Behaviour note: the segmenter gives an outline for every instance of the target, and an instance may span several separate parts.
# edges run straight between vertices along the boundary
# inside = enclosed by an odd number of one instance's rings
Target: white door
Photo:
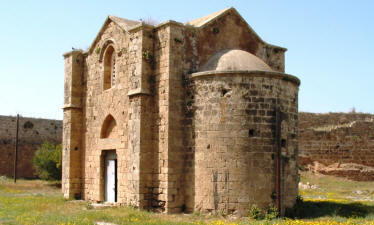
[[[105,163],[105,201],[108,202],[116,202],[116,160],[111,159],[107,159]]]

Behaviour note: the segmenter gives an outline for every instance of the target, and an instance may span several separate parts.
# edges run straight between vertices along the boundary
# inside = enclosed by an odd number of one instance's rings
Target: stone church
[[[63,137],[63,170],[62,187],[65,198],[80,198],[95,202],[109,202],[170,213],[199,211],[243,215],[254,204],[263,208],[273,205],[277,206],[281,213],[294,204],[298,191],[297,153],[298,149],[298,89],[300,82],[298,78],[284,73],[284,60],[286,49],[266,43],[251,28],[234,8],[229,8],[186,23],[169,21],[156,25],[109,16],[87,51],[75,50],[64,54],[65,66]]]

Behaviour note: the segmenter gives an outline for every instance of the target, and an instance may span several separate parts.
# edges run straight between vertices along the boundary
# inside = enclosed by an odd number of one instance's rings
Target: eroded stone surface
[[[374,180],[373,172],[374,162],[374,116],[370,114],[358,113],[329,113],[325,114],[305,113],[300,113],[300,122],[299,126],[300,134],[299,151],[300,164],[304,166],[311,166],[313,171],[333,175],[346,177],[357,180]]]

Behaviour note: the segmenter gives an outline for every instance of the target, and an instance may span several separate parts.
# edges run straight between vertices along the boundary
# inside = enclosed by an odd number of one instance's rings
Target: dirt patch
[[[367,166],[354,163],[336,163],[329,165],[325,165],[316,161],[314,161],[314,162],[306,164],[303,168],[312,172],[321,174],[347,178],[351,180],[360,181],[374,181],[374,167]]]

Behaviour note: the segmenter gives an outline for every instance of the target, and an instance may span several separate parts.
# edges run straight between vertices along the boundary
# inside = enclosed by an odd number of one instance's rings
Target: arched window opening
[[[112,45],[110,45],[106,48],[104,56],[104,90],[108,89],[115,85],[116,71],[116,62],[115,53],[114,49]]]
[[[100,134],[100,138],[108,138],[113,137],[116,132],[116,122],[112,115],[108,115],[105,119],[102,126]]]
[[[112,74],[111,75],[111,86],[114,86],[115,85],[116,77],[116,63],[115,54],[112,54],[111,61]]]

